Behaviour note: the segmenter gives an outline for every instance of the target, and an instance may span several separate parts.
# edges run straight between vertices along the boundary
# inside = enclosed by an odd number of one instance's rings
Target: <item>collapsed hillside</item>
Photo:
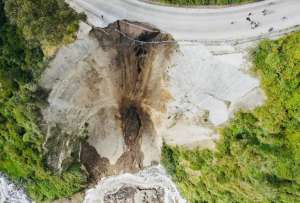
[[[118,21],[105,28],[94,28],[89,32],[89,36],[84,45],[89,47],[87,51],[78,56],[77,61],[72,61],[72,65],[61,71],[68,75],[58,75],[60,82],[56,82],[53,73],[57,74],[58,70],[49,69],[44,78],[44,87],[52,90],[49,96],[49,107],[43,113],[47,128],[47,139],[45,144],[47,161],[49,166],[56,170],[61,171],[68,167],[76,159],[81,161],[93,179],[98,179],[106,175],[117,174],[121,172],[132,172],[159,162],[161,141],[157,135],[154,122],[153,112],[163,113],[166,109],[165,104],[170,97],[164,88],[163,81],[171,54],[175,51],[176,47],[174,43],[163,44],[155,43],[161,41],[173,41],[172,37],[148,25],[135,22]]]
[[[48,165],[56,171],[62,171],[75,161],[79,161],[84,165],[92,179],[96,180],[104,176],[128,172],[133,172],[160,162],[161,149],[163,140],[168,144],[185,146],[191,148],[195,147],[214,148],[214,140],[218,138],[216,129],[230,118],[235,109],[242,107],[250,109],[261,103],[263,99],[258,88],[259,84],[258,80],[244,73],[240,66],[236,66],[220,60],[214,56],[203,45],[183,46],[178,46],[171,36],[147,24],[127,21],[118,21],[105,28],[92,28],[82,23],[77,42],[61,49],[41,78],[41,85],[50,92],[48,97],[49,107],[43,110],[44,126],[47,137],[44,147]]]

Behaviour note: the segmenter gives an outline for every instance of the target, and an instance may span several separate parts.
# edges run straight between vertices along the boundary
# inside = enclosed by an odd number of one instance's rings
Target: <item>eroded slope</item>
[[[160,153],[163,140],[167,143],[173,145],[181,145],[192,148],[197,147],[214,148],[214,140],[218,138],[217,128],[227,122],[234,111],[241,107],[250,109],[263,102],[263,98],[258,87],[259,83],[257,79],[248,75],[240,63],[229,63],[224,59],[228,56],[222,58],[214,56],[206,47],[200,44],[177,44],[170,35],[163,33],[159,30],[143,23],[124,21],[118,21],[105,28],[91,28],[86,25],[82,24],[78,39],[75,43],[60,50],[45,72],[41,81],[42,85],[50,91],[48,108],[44,110],[45,129],[48,135],[44,148],[48,149],[47,157],[48,164],[57,170],[62,170],[75,160],[81,161],[93,179],[125,172],[132,172],[160,162]]]
[[[95,178],[118,173],[122,171],[134,171],[160,161],[160,153],[161,139],[157,134],[155,127],[159,121],[153,117],[153,112],[162,114],[166,109],[165,103],[171,98],[163,85],[164,79],[170,56],[174,52],[176,47],[174,43],[163,44],[155,43],[159,41],[167,41],[172,40],[171,36],[145,24],[123,21],[118,21],[104,29],[96,28],[91,30],[83,42],[78,41],[73,47],[67,48],[61,55],[59,54],[52,64],[52,68],[47,70],[42,81],[45,88],[52,89],[49,98],[49,108],[44,111],[44,116],[48,130],[48,137],[44,147],[48,149],[47,159],[50,166],[57,170],[61,170],[69,165],[75,159],[81,157],[80,161],[84,164],[90,175]],[[77,46],[86,47],[88,51],[72,55]],[[68,67],[64,66],[61,60],[69,62]]]

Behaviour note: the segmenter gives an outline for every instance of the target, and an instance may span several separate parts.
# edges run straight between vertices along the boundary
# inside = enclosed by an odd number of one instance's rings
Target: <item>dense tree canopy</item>
[[[5,0],[5,8],[6,14],[12,24],[16,25],[22,32],[26,40],[36,40],[40,42],[45,53],[50,48],[59,46],[63,44],[69,43],[73,40],[75,36],[74,34],[78,28],[78,20],[83,18],[83,15],[79,15],[66,4],[64,0]]]
[[[78,27],[78,23],[75,19],[79,19],[78,15],[71,9],[67,5],[63,0],[6,0],[5,5],[5,10],[12,24],[16,24],[23,33],[27,40],[32,39],[36,39],[40,41],[46,40],[52,43],[56,44],[61,42],[64,38],[74,34]]]
[[[221,130],[222,138],[218,143],[216,152],[205,150],[188,150],[178,147],[164,146],[162,161],[177,183],[182,192],[191,203],[206,202],[240,202],[247,203],[258,202],[295,203],[300,202],[300,76],[300,31],[275,41],[262,41],[254,53],[254,70],[261,79],[262,86],[268,98],[265,104],[251,112],[239,112],[226,128]]]

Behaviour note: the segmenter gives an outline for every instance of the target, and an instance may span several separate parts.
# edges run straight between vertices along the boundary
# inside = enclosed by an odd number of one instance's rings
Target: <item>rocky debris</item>
[[[104,199],[104,203],[164,203],[163,199],[164,193],[164,192],[163,188],[143,188],[131,186],[123,186],[117,191],[113,193],[111,193],[105,194]]]
[[[100,177],[102,177],[106,175],[109,175],[109,170],[108,172],[109,166],[109,160],[106,158],[100,157],[95,148],[90,145],[90,144],[86,142],[82,142],[82,147],[80,159],[81,163],[86,167],[86,169],[89,173],[91,180],[95,180]]]
[[[176,188],[164,170],[161,166],[155,166],[143,170],[138,173],[134,174],[121,174],[123,175],[109,177],[102,180],[93,188],[88,190],[84,199],[84,203],[186,203],[186,201],[181,197]]]

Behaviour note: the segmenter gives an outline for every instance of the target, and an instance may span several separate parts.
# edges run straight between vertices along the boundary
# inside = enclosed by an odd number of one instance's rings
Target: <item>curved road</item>
[[[239,6],[223,8],[184,8],[172,7],[150,4],[136,0],[68,0],[71,6],[87,13],[91,24],[98,26],[103,26],[116,20],[121,19],[127,19],[150,23],[162,30],[171,33],[176,40],[199,41],[236,41],[251,40],[262,37],[267,37],[280,34],[297,28],[300,24],[300,0],[267,0],[260,2]],[[260,24],[256,29],[251,29],[251,23],[246,19],[250,12],[250,20]],[[264,16],[263,10],[266,11]]]

